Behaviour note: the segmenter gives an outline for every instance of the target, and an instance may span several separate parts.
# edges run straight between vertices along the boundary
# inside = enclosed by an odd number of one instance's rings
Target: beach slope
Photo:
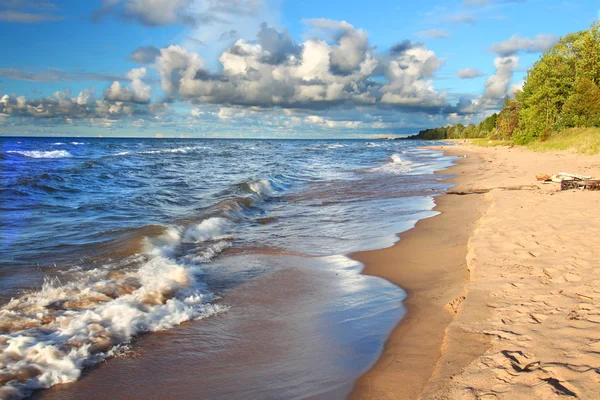
[[[600,192],[560,191],[560,184],[541,184],[534,179],[537,173],[553,174],[567,172],[600,177],[600,157],[563,153],[536,153],[520,148],[487,148],[462,145],[445,148],[447,152],[470,160],[453,168],[458,186],[451,190],[480,194],[446,195],[438,199],[438,207],[455,218],[442,215],[423,221],[384,256],[381,251],[380,261],[360,254],[356,257],[366,263],[366,273],[381,276],[407,288],[409,293],[408,316],[393,332],[378,363],[357,382],[352,398],[367,399],[549,399],[563,397],[594,399],[600,391],[600,252]],[[454,270],[439,269],[448,257],[430,255],[426,265],[411,264],[404,258],[418,252],[443,253],[453,244],[466,258],[464,272],[461,263],[454,263]],[[427,249],[410,247],[410,237],[427,236],[432,246]],[[415,288],[405,275],[417,272],[423,281]],[[403,242],[406,249],[394,259],[391,253],[400,251]],[[465,283],[455,278],[465,273]],[[418,346],[419,341],[435,347]],[[438,355],[433,369],[430,361]],[[438,285],[448,279],[448,287]],[[443,318],[440,308],[449,314]],[[427,278],[434,291],[428,290]],[[410,267],[413,272],[400,271]]]

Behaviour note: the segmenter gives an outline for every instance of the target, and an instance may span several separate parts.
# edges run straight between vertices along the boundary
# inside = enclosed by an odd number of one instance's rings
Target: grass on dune
[[[541,152],[566,150],[576,152],[580,154],[586,154],[591,155],[600,153],[600,128],[572,128],[559,132],[553,133],[551,137],[545,141],[539,141],[533,142],[527,145],[532,150]]]
[[[448,141],[460,143],[465,140],[470,144],[478,146],[487,147],[505,146],[509,146],[513,143],[511,141],[503,140],[493,140],[485,138],[472,138],[470,139],[451,139]]]

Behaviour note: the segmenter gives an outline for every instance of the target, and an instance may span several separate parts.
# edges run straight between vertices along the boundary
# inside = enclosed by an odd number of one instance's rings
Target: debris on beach
[[[552,178],[550,175],[546,174],[536,174],[536,180],[539,181],[547,182],[552,180]]]
[[[563,180],[561,183],[561,190],[567,190],[576,189],[600,191],[600,180]]]
[[[561,184],[561,190],[579,189],[586,190],[600,190],[600,180],[596,180],[589,176],[563,172],[555,175],[541,174],[536,174],[536,180],[545,183],[549,183],[553,182]]]

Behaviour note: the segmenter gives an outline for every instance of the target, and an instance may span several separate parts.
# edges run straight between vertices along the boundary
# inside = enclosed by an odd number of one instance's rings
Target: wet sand
[[[535,153],[522,148],[485,148],[462,144],[443,148],[446,153],[466,157],[448,172],[456,174],[457,191],[480,193],[465,195],[447,195],[437,198],[440,215],[418,223],[415,229],[401,235],[402,240],[391,249],[354,254],[354,258],[366,264],[365,273],[383,277],[406,289],[408,314],[392,333],[380,358],[373,368],[359,379],[350,397],[354,399],[421,399],[458,400],[495,399],[508,400],[577,398],[596,399],[600,390],[598,367],[600,360],[600,254],[598,247],[600,228],[600,197],[598,192],[575,190],[561,191],[558,183],[544,184],[536,181],[536,174],[576,173],[600,178],[600,156],[584,156],[568,152]]]
[[[365,265],[364,274],[382,277],[406,290],[408,296],[404,303],[408,314],[393,331],[386,343],[383,353],[371,370],[358,379],[350,398],[355,399],[416,399],[427,384],[440,358],[446,329],[453,319],[455,312],[444,307],[449,303],[465,295],[465,289],[469,276],[466,264],[467,243],[481,212],[482,202],[480,196],[460,196],[444,195],[436,198],[436,211],[441,213],[437,216],[419,221],[414,228],[399,235],[401,240],[392,247],[380,250],[355,253],[350,256]],[[483,161],[478,157],[460,158],[456,165],[440,173],[457,175],[450,182],[468,181],[474,168]],[[445,152],[450,155],[456,155],[462,152],[451,149]]]
[[[227,312],[214,317],[182,324],[171,329],[141,336],[122,357],[113,358],[85,371],[81,379],[73,383],[60,385],[35,393],[33,398],[62,400],[79,399],[305,399],[344,399],[351,390],[354,381],[376,358],[386,337],[403,314],[402,300],[405,294],[401,289],[381,279],[360,275],[360,263],[343,256],[313,257],[250,253],[236,255],[234,262],[219,259],[210,264],[212,278],[224,282],[239,271],[231,271],[231,266],[263,265],[273,269],[262,272],[256,277],[230,289],[222,302],[232,308]]]

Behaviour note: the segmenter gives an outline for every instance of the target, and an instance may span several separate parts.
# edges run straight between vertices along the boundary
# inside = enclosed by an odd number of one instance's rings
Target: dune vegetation
[[[582,153],[596,154],[600,149],[600,23],[596,23],[586,30],[569,34],[561,38],[555,46],[545,52],[528,72],[522,90],[518,91],[514,98],[506,98],[502,110],[489,116],[478,124],[464,125],[460,124],[423,130],[411,138],[429,140],[481,138],[480,143],[508,143],[528,146],[536,150],[544,151],[569,149]]]

